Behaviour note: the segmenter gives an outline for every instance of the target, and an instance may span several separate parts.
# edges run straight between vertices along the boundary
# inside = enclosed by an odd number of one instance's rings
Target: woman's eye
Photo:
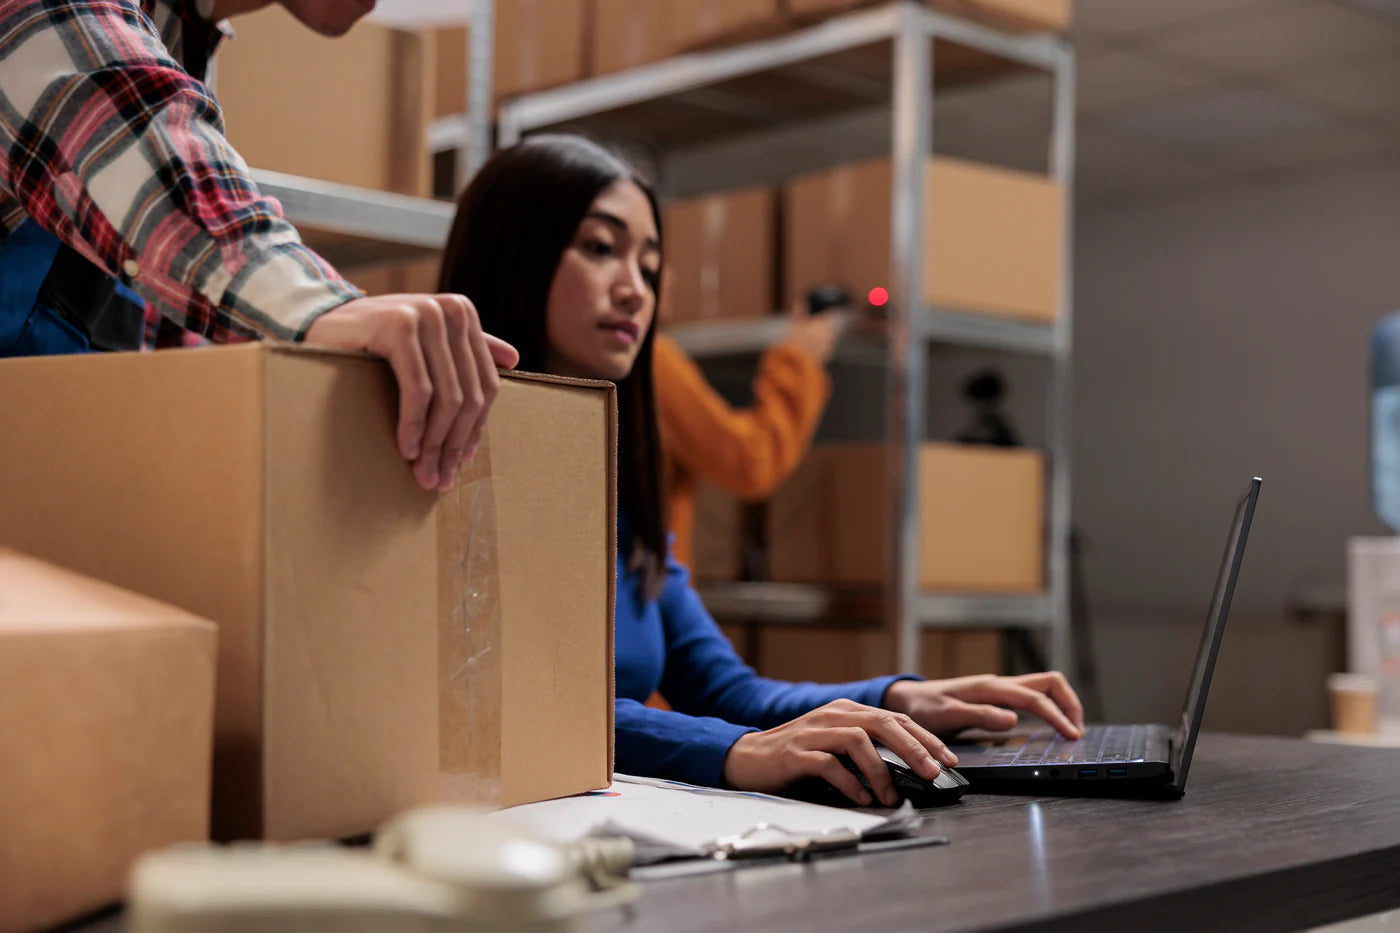
[[[595,239],[590,239],[583,242],[583,248],[588,254],[596,256],[607,256],[612,254],[612,245],[603,241]]]
[[[654,293],[659,289],[661,276],[660,270],[644,268],[642,271],[642,277],[646,283]]]

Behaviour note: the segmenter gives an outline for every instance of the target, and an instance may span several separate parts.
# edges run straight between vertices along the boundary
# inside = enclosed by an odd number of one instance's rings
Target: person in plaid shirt
[[[165,341],[162,332],[184,331],[217,343],[264,339],[367,352],[387,358],[401,388],[397,444],[424,488],[448,489],[461,462],[473,455],[499,384],[497,367],[513,367],[519,357],[511,346],[483,333],[472,302],[460,295],[363,296],[302,242],[276,201],[259,193],[244,162],[225,138],[218,104],[204,81],[209,62],[226,33],[225,18],[265,7],[271,0],[0,0],[0,356],[147,348]],[[375,0],[278,0],[301,22],[323,35],[341,35],[373,7]]]

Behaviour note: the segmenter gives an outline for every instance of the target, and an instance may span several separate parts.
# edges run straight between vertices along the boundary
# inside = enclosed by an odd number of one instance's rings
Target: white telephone
[[[371,850],[325,845],[278,846],[257,844],[179,846],[143,857],[134,867],[129,886],[130,933],[281,933],[288,931],[374,933],[424,933],[477,930],[568,933],[579,929],[584,913],[632,900],[640,890],[625,879],[635,851],[627,839],[595,838],[564,845],[539,841],[501,816],[461,807],[437,807],[408,812],[383,827]]]

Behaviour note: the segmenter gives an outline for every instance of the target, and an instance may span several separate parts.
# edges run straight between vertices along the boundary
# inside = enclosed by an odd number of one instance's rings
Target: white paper
[[[887,817],[800,802],[757,793],[718,789],[617,774],[609,790],[513,807],[498,813],[543,839],[562,842],[580,839],[606,824],[611,831],[620,828],[676,846],[697,851],[720,838],[746,833],[761,823],[775,825],[796,834],[814,834],[843,829],[864,833],[887,822]]]

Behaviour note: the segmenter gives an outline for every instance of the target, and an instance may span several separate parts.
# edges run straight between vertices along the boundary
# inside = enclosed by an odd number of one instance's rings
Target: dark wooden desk
[[[928,831],[951,837],[951,846],[830,859],[804,865],[779,865],[651,883],[631,911],[613,911],[595,918],[589,929],[632,933],[749,930],[795,933],[846,930],[1017,931],[1170,930],[1292,930],[1400,907],[1400,751],[1311,744],[1294,740],[1205,736],[1199,744],[1185,799],[1175,802],[969,796],[960,804],[938,812]]]
[[[951,846],[828,859],[803,865],[777,865],[649,883],[637,904],[592,917],[589,929],[629,933],[754,930],[775,933],[824,933],[828,931],[1114,931],[1294,930],[1400,907],[1400,751],[1305,743],[1299,740],[1206,736],[1200,741],[1185,800],[1166,802],[968,795],[961,804],[937,812],[927,832],[952,837]],[[119,917],[80,927],[83,933],[117,933],[123,928]]]

